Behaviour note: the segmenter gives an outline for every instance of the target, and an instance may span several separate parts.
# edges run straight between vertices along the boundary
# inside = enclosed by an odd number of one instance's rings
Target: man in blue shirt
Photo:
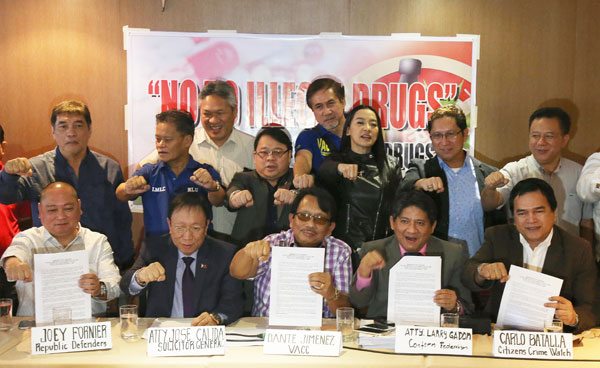
[[[314,176],[310,174],[315,172],[327,156],[339,150],[341,142],[341,137],[345,121],[344,110],[345,102],[344,85],[330,78],[321,78],[313,81],[307,89],[306,98],[307,105],[311,108],[318,123],[315,127],[303,130],[298,136],[295,143],[294,186],[299,189],[314,186]]]
[[[220,206],[225,196],[225,192],[220,183],[221,179],[219,174],[211,165],[199,163],[191,158],[188,152],[194,137],[194,120],[189,112],[181,110],[169,110],[156,115],[156,125],[155,142],[159,160],[156,164],[146,164],[135,172],[132,177],[118,187],[116,191],[117,198],[123,201],[132,200],[141,195],[143,203],[145,232],[147,236],[156,236],[168,233],[167,216],[169,201],[178,193],[190,192],[197,193],[207,198],[213,206]]]
[[[53,108],[51,116],[52,135],[57,145],[56,149],[29,159],[21,157],[8,161],[0,175],[0,202],[6,204],[27,200],[31,201],[32,220],[35,227],[41,226],[38,211],[41,191],[50,183],[60,181],[68,183],[76,189],[80,199],[83,212],[80,221],[83,226],[106,235],[113,251],[116,265],[123,271],[132,264],[134,254],[131,229],[132,218],[128,205],[117,200],[115,193],[116,187],[124,181],[121,169],[117,162],[88,148],[88,142],[91,136],[91,117],[89,109],[82,101],[68,100],[60,103]]]
[[[429,159],[413,159],[410,164],[399,190],[404,191],[414,189],[425,191],[431,195],[437,205],[439,214],[434,235],[442,239],[465,244],[471,256],[475,254],[483,242],[484,227],[506,222],[502,211],[492,210],[484,213],[481,201],[481,191],[483,190],[485,177],[497,169],[481,162],[468,154],[463,147],[468,138],[469,130],[467,126],[466,117],[460,108],[454,105],[448,105],[436,109],[432,114],[427,126],[436,156]]]
[[[175,196],[170,204],[168,212],[168,224],[170,234],[150,239],[132,268],[124,274],[120,284],[122,291],[128,295],[136,295],[145,290],[147,294],[147,305],[145,316],[152,317],[193,318],[192,325],[200,326],[226,324],[236,321],[242,315],[242,289],[241,282],[233,278],[229,273],[229,266],[235,252],[235,247],[231,244],[220,241],[207,236],[210,206],[205,198],[191,193],[182,193]]]

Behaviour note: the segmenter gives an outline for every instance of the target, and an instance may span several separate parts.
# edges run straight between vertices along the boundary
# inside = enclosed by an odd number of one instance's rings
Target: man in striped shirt
[[[233,277],[240,279],[254,279],[254,297],[252,311],[252,316],[268,316],[269,310],[271,271],[271,248],[275,246],[296,247],[325,247],[325,259],[324,272],[311,273],[307,281],[314,292],[323,296],[323,316],[327,318],[335,316],[336,308],[350,306],[348,295],[352,275],[351,254],[351,249],[346,243],[331,236],[335,224],[332,219],[335,218],[336,205],[331,195],[323,189],[316,187],[301,190],[297,195],[292,205],[289,217],[290,229],[279,233],[272,234],[259,241],[250,242],[235,255],[230,266],[230,272]]]

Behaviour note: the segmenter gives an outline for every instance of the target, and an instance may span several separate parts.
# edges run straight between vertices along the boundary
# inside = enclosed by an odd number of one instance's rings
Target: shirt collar
[[[286,243],[290,245],[291,246],[295,247],[297,246],[295,240],[292,229],[288,229],[285,233],[284,235]],[[329,237],[330,236],[328,236],[324,238],[319,247],[314,247],[317,248],[325,248],[325,246]]]
[[[553,235],[553,228],[552,228],[548,236],[534,249],[532,249],[528,241],[524,238],[522,234],[520,232],[519,235],[520,243],[529,250],[534,250],[532,251],[539,249],[546,247],[546,248],[550,246]]]
[[[196,144],[199,145],[205,142],[210,145],[214,147],[218,147],[206,133],[205,129],[202,127],[201,129],[197,129],[195,136]],[[239,134],[238,130],[234,127],[230,135],[221,147],[224,146],[230,142],[235,145],[239,142]]]
[[[66,159],[62,154],[60,151],[59,147],[57,146],[55,150],[55,155],[57,160],[62,163],[67,164],[68,164],[67,160]],[[91,153],[89,147],[86,148],[86,153],[83,159],[82,160],[82,164],[86,161]]]
[[[561,158],[560,156],[559,163],[556,168],[553,172],[548,172],[544,169],[542,165],[537,162],[537,161],[532,154],[526,158],[542,173],[551,174],[558,173],[562,165],[563,161],[562,155]]]
[[[199,163],[196,162],[190,154],[188,154],[188,161],[186,165],[185,169],[195,169],[199,167]],[[160,170],[166,169],[164,168],[171,169],[165,161],[159,160],[157,163],[157,168]]]
[[[462,151],[465,152],[465,159],[462,167],[460,167],[461,170],[466,167],[471,167],[471,158],[467,151]],[[451,170],[455,169],[448,166],[445,161],[438,156],[436,156],[440,165],[440,167],[444,170]]]
[[[197,250],[193,253],[191,255],[187,255],[183,254],[178,248],[178,260],[180,260],[184,257],[190,257],[196,260],[198,252],[198,250]],[[171,246],[175,246],[174,244]]]
[[[81,239],[81,234],[82,228],[80,223],[78,223],[78,230],[76,235],[72,241],[65,247],[63,247],[61,243],[51,234],[48,231],[44,226],[43,229],[43,239],[44,243],[48,242],[52,242],[52,243],[57,245],[64,250],[66,250],[70,248],[75,242]]]
[[[427,246],[428,246],[426,242],[424,245],[418,252],[419,253],[424,256],[425,254],[426,256]],[[401,256],[404,256],[407,252],[401,244],[399,244],[399,248],[400,250]]]

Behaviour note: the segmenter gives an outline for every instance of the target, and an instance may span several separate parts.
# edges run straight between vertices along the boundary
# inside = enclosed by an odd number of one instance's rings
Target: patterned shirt
[[[484,236],[484,217],[480,194],[476,176],[471,158],[467,154],[463,166],[456,170],[448,166],[442,159],[438,157],[438,161],[446,176],[448,184],[449,206],[449,221],[448,236],[452,238],[459,239],[466,241],[468,247],[469,255],[473,256],[481,246]]]
[[[348,294],[352,276],[351,251],[350,247],[342,241],[331,236],[329,236],[324,239],[322,244],[325,248],[325,257],[324,272],[328,272],[332,275],[333,283],[341,293]],[[269,312],[270,299],[271,263],[271,255],[267,260],[259,263],[257,273],[254,279],[254,301],[252,309],[252,316],[268,316]],[[268,241],[271,247],[278,246],[292,247],[296,246],[292,231],[291,229],[267,236],[263,239]],[[323,317],[328,318],[335,317],[335,314],[330,311],[327,305],[326,300],[323,303]]]

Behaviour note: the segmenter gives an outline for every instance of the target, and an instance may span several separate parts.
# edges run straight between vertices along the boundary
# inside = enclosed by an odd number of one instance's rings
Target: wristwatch
[[[217,325],[221,325],[222,324],[222,320],[220,316],[216,313],[210,313],[211,318],[215,321]]]
[[[206,190],[209,192],[216,192],[220,190],[221,188],[221,186],[218,180],[215,180],[216,186],[216,188],[212,190]]]
[[[103,300],[107,299],[107,288],[105,283],[104,282],[100,282],[100,293],[97,297],[98,299],[102,299]]]

